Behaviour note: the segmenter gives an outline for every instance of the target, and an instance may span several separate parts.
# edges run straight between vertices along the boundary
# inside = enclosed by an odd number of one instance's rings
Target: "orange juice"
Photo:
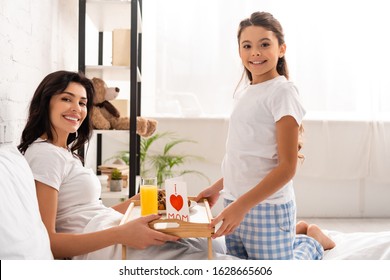
[[[157,186],[155,185],[141,185],[140,188],[141,216],[144,216],[152,214],[157,214],[158,212],[158,205]]]

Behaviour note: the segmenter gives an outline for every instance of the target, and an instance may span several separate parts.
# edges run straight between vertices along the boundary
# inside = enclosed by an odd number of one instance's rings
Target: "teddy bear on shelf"
[[[113,87],[107,87],[106,83],[102,79],[94,77],[92,80],[95,92],[94,101],[94,107],[92,113],[92,119],[93,127],[96,129],[108,130],[109,129],[124,130],[128,130],[130,127],[130,119],[127,117],[121,117],[118,109],[109,101],[115,99],[119,93],[119,88]],[[146,137],[150,136],[156,131],[157,125],[157,120],[149,119],[141,117],[137,117],[137,127],[136,131],[139,136]]]

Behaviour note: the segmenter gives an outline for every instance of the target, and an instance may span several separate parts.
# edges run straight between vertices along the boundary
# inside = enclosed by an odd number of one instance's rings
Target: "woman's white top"
[[[233,111],[230,118],[228,135],[226,145],[226,153],[222,165],[222,170],[224,186],[223,194],[226,199],[235,200],[255,186],[274,168],[278,165],[278,158],[276,136],[276,122],[285,116],[292,116],[296,121],[299,126],[305,114],[305,110],[301,104],[297,89],[292,82],[288,81],[284,76],[279,76],[275,78],[255,85],[249,85],[235,95]],[[291,180],[285,186],[262,202],[275,204],[284,203],[294,199],[294,192]]]
[[[92,170],[83,167],[79,159],[72,155],[68,150],[58,147],[46,142],[42,139],[38,139],[27,149],[25,156],[33,172],[34,179],[52,187],[58,191],[58,208],[56,224],[56,232],[83,233],[93,232],[106,229],[111,227],[118,226],[123,216],[122,214],[110,208],[105,207],[99,199],[101,192],[100,182]],[[142,250],[138,250],[127,247],[127,258],[138,260],[145,259],[149,260],[154,259],[207,259],[207,248],[208,244],[206,240],[201,238],[187,238],[174,242],[167,242],[161,246],[151,246]],[[84,255],[73,257],[73,259],[121,259],[122,255],[122,248],[121,244],[116,244]],[[234,257],[222,254],[220,253],[225,253],[225,247],[213,241],[214,259],[234,259]]]
[[[101,194],[101,187],[100,182],[92,170],[84,167],[79,159],[66,149],[56,146],[41,139],[37,139],[25,152],[25,156],[34,174],[34,179],[51,187],[58,191],[58,206],[56,224],[56,230],[59,232],[76,232],[81,233],[90,221],[98,215],[105,214],[114,215],[116,211],[103,205],[99,199]],[[122,215],[119,212],[117,218]]]
[[[121,219],[123,215],[111,208],[105,207],[99,199],[101,194],[101,186],[99,180],[92,170],[84,167],[79,159],[66,149],[56,146],[41,139],[37,139],[25,152],[25,156],[33,173],[34,179],[51,187],[58,191],[58,203],[56,223],[56,231],[66,233],[84,233],[96,231],[119,225]],[[111,246],[90,254],[92,256],[80,256],[80,258],[107,259],[117,259],[119,251],[117,246]]]

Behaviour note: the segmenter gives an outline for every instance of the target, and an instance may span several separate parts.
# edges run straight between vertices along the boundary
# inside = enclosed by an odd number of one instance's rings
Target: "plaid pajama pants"
[[[315,260],[322,259],[324,251],[320,243],[314,239],[306,235],[301,234],[295,235],[296,217],[296,213],[295,201],[291,201],[285,204],[259,204],[249,211],[240,225],[233,234],[225,236],[227,249],[228,254],[244,259],[273,260],[290,260],[294,259],[307,260]],[[225,207],[233,201],[225,199],[224,201]]]

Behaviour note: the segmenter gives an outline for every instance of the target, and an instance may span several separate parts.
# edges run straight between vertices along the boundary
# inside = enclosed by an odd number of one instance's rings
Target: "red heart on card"
[[[180,211],[181,208],[182,210],[183,204],[183,199],[181,195],[176,195],[172,194],[170,197],[170,202],[173,207],[174,208],[178,211]]]

